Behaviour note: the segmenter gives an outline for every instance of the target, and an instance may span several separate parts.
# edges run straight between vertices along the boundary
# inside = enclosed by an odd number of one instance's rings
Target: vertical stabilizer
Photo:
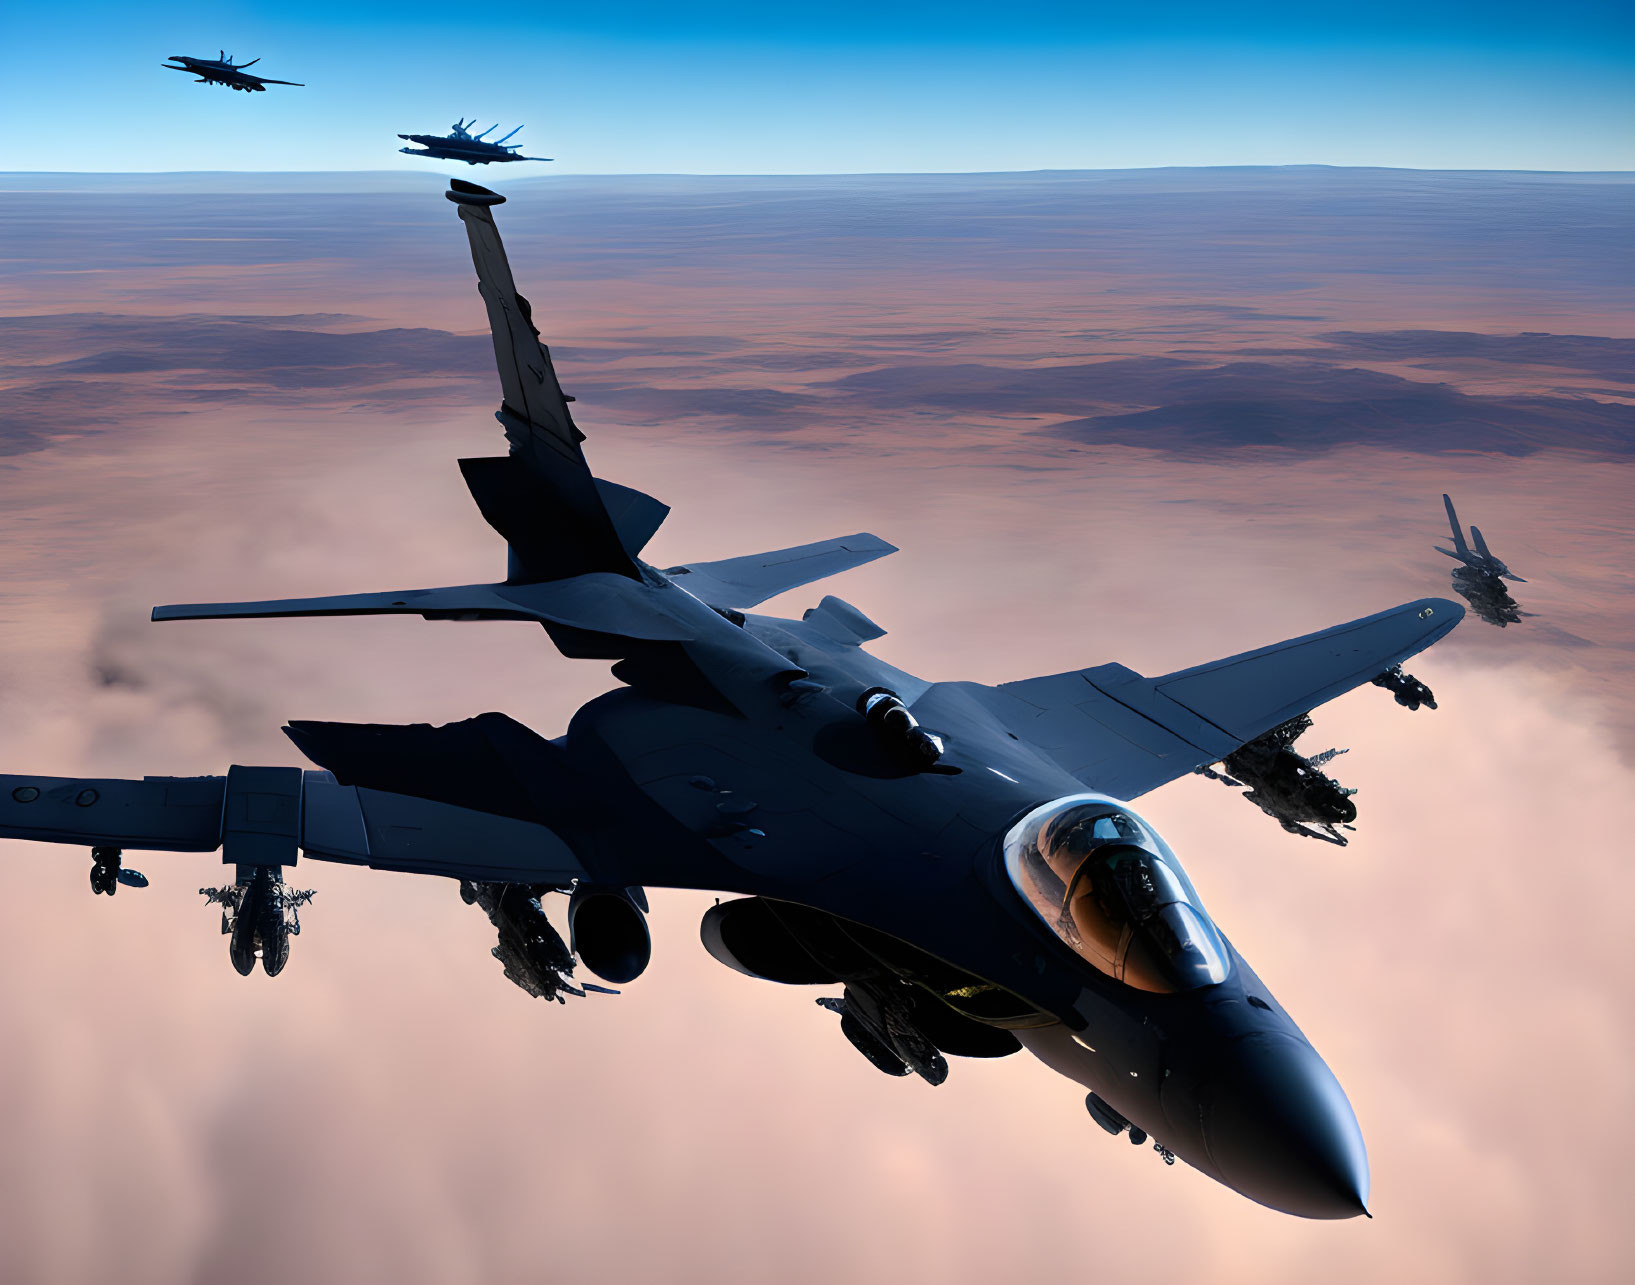
[[[519,453],[530,453],[544,445],[571,459],[578,456],[583,436],[574,424],[547,347],[540,341],[528,301],[517,292],[507,257],[491,209],[505,198],[473,184],[453,179],[448,196],[457,203],[459,216],[465,224],[481,296],[486,306],[502,390],[503,410],[529,430],[523,442],[512,441]],[[512,424],[506,424],[508,437],[512,435]]]
[[[502,391],[499,418],[511,449],[507,457],[461,461],[467,482],[486,519],[511,545],[510,582],[527,583],[605,571],[640,578],[631,546],[645,542],[623,537],[580,449],[584,437],[573,422],[568,399],[560,387],[548,348],[540,341],[528,300],[517,291],[491,208],[506,198],[472,183],[453,179],[448,195],[466,228],[480,293],[486,307]],[[647,499],[639,525],[656,527],[664,506]]]
[[[1444,493],[1443,498],[1452,531],[1454,544],[1458,555],[1463,557],[1470,552],[1456,514],[1453,504],[1449,495]]]

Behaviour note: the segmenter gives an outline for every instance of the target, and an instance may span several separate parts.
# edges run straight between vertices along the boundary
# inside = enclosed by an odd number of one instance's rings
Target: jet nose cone
[[[1203,1098],[1202,1127],[1209,1154],[1230,1186],[1262,1204],[1299,1216],[1320,1219],[1341,1219],[1368,1213],[1369,1169],[1362,1134],[1348,1100],[1330,1069],[1309,1045],[1289,1035],[1249,1035],[1237,1045],[1229,1070],[1217,1078]]]

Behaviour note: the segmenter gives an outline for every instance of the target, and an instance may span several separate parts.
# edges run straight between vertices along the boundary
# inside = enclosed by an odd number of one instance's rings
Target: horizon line
[[[522,179],[569,178],[862,178],[975,177],[1009,175],[1140,174],[1175,172],[1326,170],[1423,174],[1501,174],[1635,178],[1635,169],[1557,169],[1485,167],[1351,165],[1320,162],[1286,162],[1094,167],[1082,166],[1038,167],[1023,169],[712,171],[703,170],[551,171],[516,175]],[[171,177],[217,175],[408,175],[424,173],[432,177],[448,177],[439,170],[401,166],[389,168],[267,169],[76,170],[0,170],[0,177],[26,178],[99,177]]]

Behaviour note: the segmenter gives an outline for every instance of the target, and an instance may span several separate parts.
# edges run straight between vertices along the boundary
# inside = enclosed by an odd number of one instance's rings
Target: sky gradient
[[[286,170],[404,168],[420,164],[396,152],[398,132],[442,132],[458,114],[525,128],[518,138],[564,173],[762,173],[980,171],[1182,165],[1319,164],[1454,168],[1611,170],[1635,168],[1635,19],[1625,4],[1386,4],[1322,14],[1296,4],[1115,6],[930,4],[809,6],[612,4],[576,12],[536,6],[495,10],[427,4],[260,4],[129,6],[94,2],[71,11],[36,5],[8,13],[0,61],[7,128],[0,170]],[[212,56],[221,46],[270,76],[307,83],[251,96],[199,85],[158,65],[170,53]]]

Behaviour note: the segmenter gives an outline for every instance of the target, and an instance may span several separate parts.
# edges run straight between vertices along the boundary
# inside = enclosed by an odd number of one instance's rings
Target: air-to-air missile
[[[458,120],[446,136],[399,134],[400,138],[419,145],[417,149],[406,147],[399,151],[414,156],[461,161],[473,165],[522,161],[549,161],[554,158],[539,158],[519,155],[521,144],[507,146],[507,141],[520,131],[521,125],[498,140],[485,141],[485,136],[499,125],[494,125],[474,136],[468,131],[475,122],[475,117],[469,122]]]

